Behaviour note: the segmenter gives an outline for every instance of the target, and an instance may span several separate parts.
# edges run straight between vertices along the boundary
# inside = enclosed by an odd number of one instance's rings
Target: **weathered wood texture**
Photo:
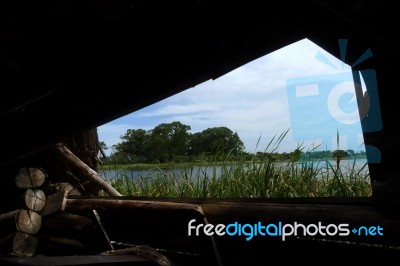
[[[20,232],[33,235],[34,234],[35,234],[40,230],[42,222],[42,216],[39,214],[31,210],[26,210],[22,209],[17,212],[15,220],[17,230]]]
[[[0,222],[11,220],[16,220],[16,217],[20,210],[15,210],[13,211],[12,211],[5,213],[0,214]]]
[[[75,176],[81,179],[82,183],[89,182],[96,184],[99,188],[103,190],[108,194],[112,196],[123,196],[119,192],[110,185],[103,177],[90,167],[73,153],[62,143],[58,143],[56,146],[56,149],[60,157],[67,165]]]
[[[0,265],[41,265],[64,266],[72,265],[79,266],[87,266],[94,265],[92,266],[105,265],[126,265],[155,266],[159,266],[155,262],[151,260],[141,256],[133,255],[116,255],[112,256],[100,255],[91,255],[71,256],[65,255],[67,256],[35,256],[31,258],[19,257],[0,257]]]
[[[67,138],[61,141],[67,147],[79,158],[92,169],[96,171],[98,170],[98,160],[97,160],[100,149],[99,141],[98,137],[97,128],[92,128],[74,136],[71,138]]]
[[[35,255],[38,247],[38,238],[29,234],[20,232],[17,232],[14,237],[13,242],[13,251],[16,255],[20,256],[31,257]]]
[[[15,178],[15,184],[16,184],[18,188],[36,188],[42,186],[46,179],[47,175],[45,171],[43,169],[30,167],[24,167],[19,170],[19,172]]]
[[[43,190],[37,189],[27,189],[24,195],[25,206],[29,209],[33,211],[37,212],[41,211],[44,207],[46,202],[46,196]]]
[[[149,201],[139,200],[135,200],[120,198],[122,199],[110,198],[111,199],[103,198],[86,198],[82,199],[74,198],[67,198],[65,210],[70,211],[78,211],[98,209],[99,210],[133,210],[137,209],[150,210],[187,210],[192,211],[201,212],[200,205],[188,203],[170,202]]]
[[[33,234],[37,233],[40,229],[42,221],[42,216],[39,214],[31,210],[21,209],[5,213],[0,215],[0,221],[3,222],[7,221],[14,224],[14,228],[20,232],[29,234]]]
[[[149,246],[143,245],[141,246],[137,246],[124,249],[115,250],[109,251],[102,253],[102,255],[131,255],[133,254],[141,256],[149,259],[156,262],[159,266],[173,266],[173,263],[164,255],[159,252],[155,249]]]
[[[63,190],[58,192],[47,197],[47,199],[44,207],[40,212],[41,216],[46,216],[55,213],[63,211],[65,209],[66,199],[68,195],[68,190]]]
[[[307,235],[287,236],[284,242],[279,236],[273,237],[259,235],[248,241],[244,235],[232,237],[228,236],[215,236],[216,244],[220,252],[222,261],[246,261],[250,264],[263,258],[267,249],[269,253],[276,253],[283,249],[300,256],[299,246],[310,249],[321,254],[327,254],[328,249],[351,255],[355,254],[359,255],[365,252],[375,252],[381,254],[395,254],[400,255],[399,251],[389,247],[400,246],[398,239],[400,239],[400,215],[396,216],[381,212],[376,209],[368,198],[343,201],[339,199],[322,199],[323,204],[315,204],[315,199],[293,199],[278,203],[268,200],[246,200],[240,201],[217,199],[213,200],[193,199],[187,201],[180,199],[163,200],[156,198],[143,198],[136,200],[131,197],[113,197],[109,199],[105,197],[91,198],[75,197],[67,199],[66,209],[72,212],[90,211],[95,207],[101,215],[102,220],[111,240],[124,243],[145,243],[151,246],[167,250],[174,250],[213,258],[212,247],[209,237],[202,233],[198,236],[188,236],[188,222],[192,219],[196,220],[195,225],[203,223],[203,217],[197,210],[196,204],[201,207],[209,223],[214,225],[221,224],[227,225],[236,222],[243,224],[255,224],[259,222],[264,225],[272,223],[276,224],[280,222],[289,224],[300,223],[305,225],[321,223],[323,225],[333,224],[338,225],[342,223],[349,225],[350,230],[364,226],[379,226],[383,228],[384,236],[358,235],[351,232],[348,236]]]

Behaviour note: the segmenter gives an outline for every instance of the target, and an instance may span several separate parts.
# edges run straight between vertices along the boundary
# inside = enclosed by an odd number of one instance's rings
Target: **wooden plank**
[[[165,256],[152,247],[145,245],[139,245],[137,246],[136,246],[124,249],[114,250],[102,253],[102,255],[130,255],[134,254],[151,259],[151,260],[156,262],[160,266],[173,266],[172,262]]]
[[[36,265],[34,266],[43,265],[61,266],[98,265],[124,265],[147,266],[158,266],[156,263],[147,258],[141,256],[133,255],[115,255],[111,256],[103,255],[84,255],[80,256],[36,256],[28,258],[22,257],[0,257],[0,264],[2,265],[6,264],[9,265]]]
[[[200,206],[196,204],[184,203],[167,202],[145,201],[138,200],[120,199],[95,198],[77,199],[71,199],[67,198],[66,202],[65,211],[77,211],[98,209],[105,210],[111,210],[116,209],[120,210],[139,209],[152,210],[150,209],[159,210],[189,210],[198,212],[202,212]]]
[[[269,223],[281,221],[285,223],[291,223],[295,222],[299,223],[308,224],[321,222],[322,224],[345,223],[352,227],[369,226],[379,226],[384,227],[385,237],[369,237],[357,236],[352,233],[345,239],[349,241],[379,243],[383,243],[400,245],[400,216],[388,215],[378,210],[365,202],[361,202],[360,205],[340,204],[326,203],[328,204],[312,204],[293,201],[292,203],[268,203],[226,202],[222,198],[220,202],[217,201],[200,204],[194,204],[182,202],[135,200],[131,198],[119,197],[118,199],[115,197],[109,199],[104,198],[68,198],[66,208],[72,212],[95,209],[112,213],[116,211],[128,210],[143,211],[150,213],[160,211],[171,211],[175,210],[188,211],[194,211],[201,214],[200,207],[202,208],[210,224],[228,224],[235,221],[243,223]],[[108,226],[108,230],[119,224],[117,220]],[[127,217],[132,213],[127,211]],[[317,235],[311,238],[318,238]],[[196,222],[204,222],[199,220]]]

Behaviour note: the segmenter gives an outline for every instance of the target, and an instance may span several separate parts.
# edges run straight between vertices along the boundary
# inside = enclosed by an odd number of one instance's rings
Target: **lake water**
[[[158,176],[167,176],[171,175],[179,177],[186,173],[188,178],[196,178],[200,176],[214,177],[220,177],[223,171],[228,171],[221,166],[194,166],[185,168],[151,169],[120,169],[100,170],[99,173],[107,179],[112,179],[122,177],[128,177],[133,179],[140,178],[152,178]],[[340,163],[340,168],[344,174],[352,169],[354,163],[354,169],[361,170],[362,175],[367,175],[369,171],[366,159],[359,159],[357,160],[342,160]],[[327,171],[331,171],[329,164],[325,161],[314,161],[312,162],[300,162],[296,164],[299,168],[313,168],[320,169],[322,174]],[[285,167],[288,163],[276,163],[277,166]],[[327,161],[335,168],[336,166],[336,162],[332,161]],[[234,170],[235,166],[234,165],[229,169]],[[224,166],[226,168],[230,167]]]

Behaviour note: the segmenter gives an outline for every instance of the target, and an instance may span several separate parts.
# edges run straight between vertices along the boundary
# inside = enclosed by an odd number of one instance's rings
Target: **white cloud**
[[[169,104],[171,105],[162,106],[158,109],[152,111],[140,113],[137,117],[142,117],[163,116],[170,115],[198,113],[205,112],[217,111],[221,108],[217,105],[213,104],[204,104],[200,105],[196,104]]]
[[[349,70],[348,66],[343,70],[341,62],[308,40],[304,40],[283,48],[249,63],[222,76],[215,80],[210,80],[122,118],[99,127],[99,133],[100,139],[106,142],[109,146],[120,142],[120,136],[124,134],[128,128],[141,128],[147,130],[153,128],[161,123],[169,123],[175,121],[191,126],[193,133],[213,127],[225,126],[238,133],[249,151],[254,151],[258,140],[262,136],[259,150],[263,150],[273,136],[278,135],[291,127],[288,99],[286,88],[286,80],[294,78],[332,74]],[[291,151],[300,143],[292,138],[291,131],[282,142],[281,151]],[[328,65],[315,58],[318,52],[327,57],[338,69]],[[310,113],[314,122],[319,123],[322,118],[311,109],[301,111]],[[304,143],[312,144],[313,140]]]
[[[126,124],[115,124],[111,122],[112,123],[106,124],[105,124],[97,128],[97,130],[99,137],[100,141],[103,141],[110,147],[115,144],[119,143],[121,141],[120,137],[125,134],[125,133],[128,129],[132,128],[132,125]]]

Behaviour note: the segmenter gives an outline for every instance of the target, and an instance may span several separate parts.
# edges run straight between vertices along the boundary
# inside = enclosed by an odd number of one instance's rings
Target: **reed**
[[[236,160],[233,165],[231,155],[227,154],[223,162],[217,161],[218,154],[208,159],[206,164],[201,167],[194,167],[186,166],[182,167],[180,173],[159,168],[152,177],[144,176],[131,176],[125,171],[110,179],[112,186],[125,196],[172,197],[230,198],[280,198],[303,197],[370,197],[372,192],[367,163],[361,167],[357,167],[356,160],[337,160],[333,164],[330,159],[319,161],[305,158],[299,159],[300,152],[305,150],[300,144],[294,153],[292,160],[283,163],[277,161],[271,156],[266,156],[262,158],[255,156],[250,161],[243,159]],[[276,151],[287,133],[287,131],[271,139],[265,150],[272,154]]]

